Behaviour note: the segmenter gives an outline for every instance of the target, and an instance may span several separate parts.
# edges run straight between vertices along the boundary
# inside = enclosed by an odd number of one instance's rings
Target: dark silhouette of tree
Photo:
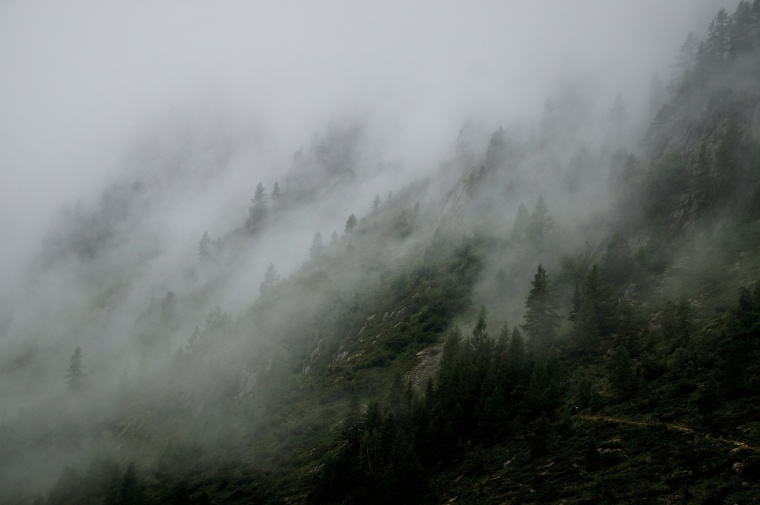
[[[347,220],[346,224],[345,225],[345,234],[350,235],[353,231],[357,223],[357,220],[354,214],[352,213]]]
[[[731,23],[728,30],[728,41],[730,54],[734,56],[748,52],[753,49],[756,24],[750,3],[746,1],[742,1],[737,6],[736,10],[731,18]]]
[[[312,259],[317,259],[321,257],[324,253],[324,246],[322,236],[320,232],[316,232],[314,236],[313,242],[310,248],[310,255]]]
[[[472,344],[476,358],[482,366],[488,366],[492,352],[492,344],[488,336],[486,319],[487,317],[487,311],[484,305],[480,309],[477,321],[472,333]]]
[[[711,23],[708,30],[708,34],[705,47],[707,54],[715,60],[723,61],[729,56],[730,43],[729,36],[730,38],[731,19],[725,9],[721,8],[716,16]]]
[[[249,208],[249,216],[246,225],[246,229],[250,232],[254,233],[260,230],[262,225],[267,216],[267,198],[265,189],[262,183],[260,181],[256,188],[254,196],[251,200],[252,205]]]
[[[603,296],[602,297],[601,281],[598,266],[594,265],[585,280],[581,295],[580,309],[577,314],[574,326],[576,331],[576,336],[577,340],[586,355],[590,354],[601,333],[601,324]]]
[[[688,89],[693,83],[695,75],[694,69],[699,51],[700,44],[694,33],[690,32],[681,47],[675,63],[673,65],[673,76],[668,87],[669,92],[677,93]],[[668,105],[659,108],[655,121],[662,119],[661,113],[667,110]]]
[[[211,240],[207,231],[205,231],[198,245],[198,256],[201,261],[206,261],[210,260],[212,256],[212,252],[211,248],[212,244]]]
[[[525,322],[523,327],[529,338],[534,349],[546,349],[553,341],[560,323],[555,292],[545,269],[539,264],[534,279],[531,283],[532,287],[525,303],[526,311],[524,318]]]
[[[530,225],[530,215],[525,205],[521,203],[518,208],[516,217],[512,229],[511,236],[513,239],[522,240],[527,236]]]
[[[529,238],[536,244],[541,244],[553,224],[553,221],[549,214],[548,208],[542,196],[539,197],[533,211],[530,216],[528,232]]]
[[[507,376],[513,387],[521,380],[526,368],[526,353],[525,344],[519,329],[516,327],[513,328],[507,354]]]
[[[575,324],[577,320],[580,313],[582,302],[582,297],[580,287],[576,282],[573,295],[571,301],[571,307],[569,315],[567,319]]]
[[[373,204],[372,208],[373,212],[377,212],[379,209],[381,202],[379,195],[380,194],[377,194],[373,202]]]
[[[83,386],[84,380],[84,376],[82,359],[82,355],[80,347],[77,347],[70,361],[65,377],[65,382],[68,388],[72,391],[79,391]]]
[[[491,136],[486,153],[485,167],[488,169],[498,168],[506,161],[507,155],[507,146],[506,135],[502,127],[499,127]]]
[[[140,505],[146,503],[146,495],[144,486],[139,477],[136,469],[133,463],[130,463],[125,471],[124,475],[119,478],[118,474],[115,475],[103,502],[106,505]]]
[[[277,182],[275,182],[271,195],[271,199],[273,203],[277,201],[281,196],[281,192],[279,186]]]
[[[611,358],[610,371],[610,382],[620,396],[626,398],[633,394],[637,385],[637,381],[633,363],[625,346],[620,346],[615,352]]]
[[[276,284],[279,280],[279,277],[274,266],[274,264],[270,264],[265,274],[264,280],[260,286],[260,292],[262,295],[268,293]]]

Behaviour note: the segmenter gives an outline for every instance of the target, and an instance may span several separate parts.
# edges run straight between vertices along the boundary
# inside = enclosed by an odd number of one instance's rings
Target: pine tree
[[[555,293],[545,269],[539,264],[534,279],[531,283],[532,287],[525,303],[526,311],[524,318],[525,322],[523,328],[529,337],[534,349],[546,349],[552,344],[560,323]]]
[[[549,231],[553,224],[553,220],[549,215],[548,208],[542,196],[539,196],[535,207],[530,216],[528,232],[529,238],[536,244],[541,244]]]
[[[485,168],[488,169],[498,168],[500,166],[506,161],[507,149],[506,135],[502,127],[499,127],[492,135],[487,150],[486,155]]]
[[[527,236],[530,225],[530,215],[524,204],[520,203],[511,233],[512,239],[521,240]]]
[[[522,379],[526,367],[526,353],[525,344],[521,334],[517,327],[513,328],[507,355],[507,375],[513,387]]]
[[[380,194],[377,194],[373,202],[372,209],[375,214],[379,209],[381,202],[379,195]]]
[[[568,320],[574,323],[576,322],[581,309],[582,298],[580,288],[576,281],[574,292],[571,301],[571,309],[568,318]]]
[[[737,6],[736,10],[731,18],[731,22],[728,31],[728,44],[731,55],[736,55],[748,52],[753,48],[753,40],[755,24],[751,5],[746,1],[741,1]]]
[[[357,219],[353,213],[348,217],[346,224],[345,225],[345,234],[350,235],[353,231],[357,223]]]
[[[478,366],[486,368],[489,366],[493,349],[491,342],[488,337],[486,320],[487,316],[487,312],[485,306],[481,306],[476,324],[473,330],[473,336],[472,343],[475,353],[476,358],[478,361]]]
[[[279,280],[279,277],[274,266],[274,264],[270,264],[265,274],[264,280],[260,286],[260,292],[262,295],[268,293],[276,284]]]
[[[594,265],[591,270],[584,283],[581,295],[580,309],[577,314],[574,326],[577,340],[586,355],[590,354],[601,332],[600,310],[602,299],[600,284],[600,279],[598,266]]]
[[[312,259],[317,259],[323,256],[324,250],[324,246],[322,236],[320,232],[316,232],[314,236],[312,244],[310,248],[310,255]]]
[[[78,346],[70,360],[70,362],[65,377],[65,382],[68,388],[72,391],[78,391],[82,389],[84,378],[81,349]]]
[[[206,231],[199,242],[198,247],[198,256],[201,261],[205,262],[211,259],[212,252],[211,251],[211,246],[212,242],[207,231]]]
[[[249,208],[249,216],[246,225],[246,229],[250,232],[254,233],[260,230],[263,223],[267,216],[267,198],[265,189],[262,183],[259,182],[255,191],[254,196],[251,200],[252,205]]]
[[[722,61],[726,59],[729,53],[730,45],[729,39],[731,26],[731,19],[725,9],[721,8],[716,16],[710,24],[706,44],[707,53],[715,60]]]
[[[277,201],[281,196],[281,192],[279,186],[277,182],[275,182],[271,195],[271,199],[273,203]]]
[[[694,72],[700,45],[694,34],[690,32],[681,47],[675,63],[673,66],[673,77],[668,87],[669,91],[676,93],[689,87],[693,82]]]
[[[611,358],[610,373],[610,382],[617,391],[620,396],[627,397],[634,392],[637,384],[636,377],[631,358],[625,346],[620,346],[615,352]]]

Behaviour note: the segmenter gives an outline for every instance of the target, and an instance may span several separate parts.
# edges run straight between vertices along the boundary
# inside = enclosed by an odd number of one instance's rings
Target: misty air
[[[760,482],[760,0],[582,1],[296,2],[65,2],[7,0],[0,3],[0,230],[0,503],[12,505],[583,503],[758,503]]]

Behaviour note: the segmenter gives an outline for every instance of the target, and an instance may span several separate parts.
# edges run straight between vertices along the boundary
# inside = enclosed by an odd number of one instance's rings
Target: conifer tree
[[[353,231],[353,230],[357,223],[357,220],[354,214],[352,213],[347,220],[346,224],[345,225],[345,230],[344,230],[347,235],[350,235]]]
[[[600,334],[601,328],[601,316],[600,311],[602,300],[599,271],[598,266],[594,265],[591,270],[584,283],[581,298],[580,309],[577,315],[574,326],[576,331],[576,337],[585,354],[590,354]]]
[[[524,239],[528,233],[528,231],[530,224],[530,215],[527,209],[523,203],[520,203],[512,229],[511,236],[513,239],[520,240]]]
[[[614,285],[622,285],[629,281],[633,273],[634,261],[630,246],[620,233],[615,233],[607,246],[607,249],[603,264],[603,271],[608,282]]]
[[[568,318],[568,320],[574,323],[574,327],[578,317],[581,309],[582,299],[580,288],[576,281],[574,292],[571,301],[571,309]]]
[[[553,223],[553,221],[549,214],[548,208],[542,196],[539,196],[535,207],[530,216],[528,231],[529,238],[536,244],[541,244],[546,236]]]
[[[264,280],[260,286],[260,293],[263,295],[270,291],[276,284],[279,280],[279,277],[274,266],[274,264],[270,264],[265,274]]]
[[[68,388],[72,391],[78,391],[82,388],[84,380],[84,376],[81,350],[78,346],[71,358],[65,377],[65,382]]]
[[[559,326],[560,321],[555,293],[545,269],[539,264],[534,279],[531,283],[532,287],[525,303],[526,308],[524,329],[528,336],[534,349],[546,349],[553,341]]]
[[[700,43],[694,33],[690,32],[681,47],[679,53],[673,66],[674,71],[672,79],[668,87],[668,90],[675,93],[686,89],[693,84],[695,66],[699,52]],[[660,112],[665,109],[660,109]]]
[[[212,242],[207,231],[205,231],[198,245],[198,256],[200,260],[204,262],[210,260],[212,255],[211,250],[211,246]]]
[[[716,16],[710,24],[706,44],[706,49],[708,54],[715,60],[721,61],[726,59],[729,53],[729,40],[731,24],[731,20],[726,10],[722,7]]]
[[[486,320],[487,314],[485,306],[481,306],[476,324],[473,330],[473,336],[472,343],[476,354],[476,358],[480,361],[479,365],[488,366],[488,363],[482,361],[485,360],[490,359],[491,349],[490,343],[488,337]]]
[[[249,216],[246,225],[246,229],[250,232],[254,233],[260,230],[263,223],[267,216],[267,198],[265,189],[262,183],[259,182],[255,191],[254,196],[251,200],[252,205],[249,208]]]
[[[622,397],[627,397],[634,392],[636,385],[636,377],[632,361],[626,347],[621,345],[612,356],[610,368],[610,381],[612,385]]]
[[[324,251],[324,246],[322,236],[320,232],[316,232],[314,236],[312,244],[310,248],[310,255],[312,259],[318,259],[323,255]]]
[[[526,353],[525,344],[519,329],[516,327],[513,328],[508,350],[507,367],[507,374],[513,386],[517,384],[521,379],[526,367]]]
[[[507,149],[506,134],[502,127],[499,127],[492,135],[490,139],[486,154],[485,168],[490,169],[497,168],[505,162],[507,153]]]

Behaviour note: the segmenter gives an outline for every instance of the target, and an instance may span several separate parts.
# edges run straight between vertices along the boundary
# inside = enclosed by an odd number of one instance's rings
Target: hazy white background
[[[406,167],[425,166],[454,136],[467,117],[497,124],[537,113],[562,75],[588,75],[632,97],[647,88],[655,70],[667,79],[670,65],[688,31],[705,27],[720,6],[737,4],[715,0],[672,0],[416,1],[172,1],[132,1],[128,2],[0,0],[0,272],[6,289],[12,289],[21,263],[36,248],[49,220],[65,202],[91,199],[139,136],[170,123],[169,118],[207,122],[220,117],[257,137],[275,159],[285,160],[333,118],[368,116],[391,152],[407,160]],[[274,170],[275,162],[257,170]]]

